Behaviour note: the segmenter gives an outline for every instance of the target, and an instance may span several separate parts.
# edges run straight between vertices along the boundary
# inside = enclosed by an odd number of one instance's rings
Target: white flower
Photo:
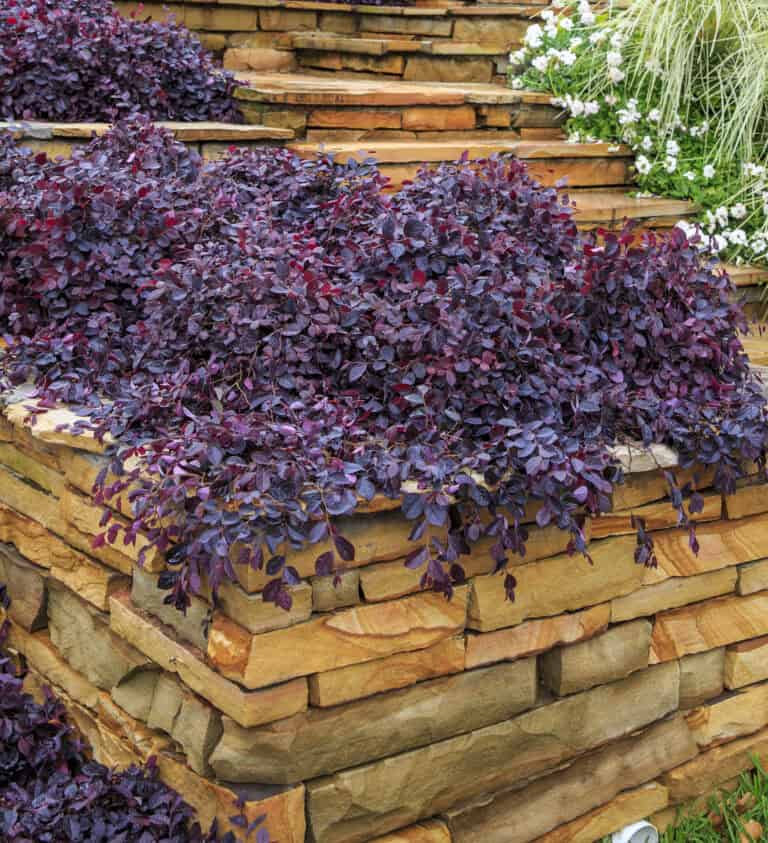
[[[572,30],[574,25],[573,21],[569,17],[565,17],[560,20],[560,27],[568,31]]]
[[[747,236],[743,229],[734,229],[725,233],[726,237],[733,245],[746,246],[748,242]]]
[[[679,155],[680,149],[679,144],[675,140],[671,139],[666,142],[666,152],[668,156],[675,157]]]
[[[660,75],[662,72],[662,67],[658,59],[650,60],[645,62],[645,69],[651,73],[655,75]]]
[[[612,83],[619,83],[626,77],[623,71],[616,67],[610,67],[608,71],[608,75]]]
[[[552,4],[553,8],[557,9],[561,9],[565,7],[566,3],[566,0],[552,0]]]
[[[649,135],[645,135],[642,140],[640,144],[641,148],[645,151],[649,151],[653,149],[654,144],[652,139]]]
[[[601,43],[605,41],[607,36],[606,30],[599,29],[591,34],[590,33],[589,39],[590,43],[596,45]]]
[[[617,32],[611,36],[610,41],[611,46],[616,50],[620,50],[624,43],[624,36]]]
[[[663,165],[666,172],[670,174],[674,173],[677,168],[677,158],[668,155],[665,159]]]
[[[723,206],[721,206],[716,209],[715,214],[716,221],[718,222],[721,227],[727,227],[729,219],[728,209]]]
[[[581,22],[584,26],[591,26],[595,24],[596,18],[594,14],[588,7],[586,8],[582,7],[580,10],[580,14]]]
[[[583,44],[583,40],[580,36],[576,36],[571,39],[570,44],[570,49],[576,49]]]
[[[648,114],[648,120],[652,122],[659,122],[661,119],[661,112],[657,109],[652,109]]]
[[[588,116],[597,114],[600,110],[600,104],[596,101],[588,101],[584,103],[584,113]]]
[[[523,82],[521,78],[516,77],[511,80],[511,87],[515,90],[519,90],[523,88]]]
[[[559,53],[559,59],[565,66],[570,67],[576,62],[577,58],[576,54],[570,50],[564,50]]]
[[[543,32],[541,27],[537,24],[532,24],[528,28],[524,37],[524,42],[528,47],[537,48],[541,46],[543,41]]]
[[[581,142],[581,136],[579,132],[575,131],[568,135],[566,139],[566,143],[572,143],[576,144]]]
[[[604,98],[605,103],[610,106],[615,106],[618,102],[618,98],[614,95],[606,95]]]
[[[688,222],[684,220],[681,220],[676,223],[676,227],[682,230],[686,236],[689,241],[700,236],[700,230],[697,224]],[[698,244],[699,248],[703,248],[703,244]]]
[[[544,20],[548,22],[554,20],[556,17],[555,12],[550,9],[546,9],[541,12],[540,17]]]
[[[738,203],[730,208],[730,216],[735,219],[744,219],[747,215],[747,210],[746,206],[742,203]]]
[[[684,178],[692,182],[695,181],[696,177],[695,173],[692,172],[692,171],[688,171],[683,174]]]
[[[635,166],[638,172],[643,175],[647,175],[652,170],[652,165],[648,158],[643,155],[637,157],[635,162]]]
[[[550,99],[550,103],[552,106],[562,108],[566,106],[566,102],[563,98],[557,97],[553,97]]]
[[[527,55],[527,50],[525,48],[509,53],[509,59],[510,63],[514,65],[518,65],[524,63]]]
[[[549,58],[544,55],[538,56],[532,61],[532,66],[537,70],[544,73],[547,69],[549,64]]]
[[[761,236],[756,235],[753,239],[750,245],[755,254],[759,256],[764,254],[768,249],[768,241]]]
[[[565,98],[565,105],[573,116],[578,117],[584,115],[584,103],[580,100],[568,94]]]
[[[727,247],[728,243],[727,239],[721,235],[714,235],[711,239],[711,247],[712,251],[717,252],[721,252]]]
[[[619,67],[623,61],[623,57],[621,53],[616,51],[609,51],[606,55],[606,61],[609,67]]]
[[[704,178],[708,180],[714,177],[716,170],[711,164],[708,164],[703,167],[702,174]]]

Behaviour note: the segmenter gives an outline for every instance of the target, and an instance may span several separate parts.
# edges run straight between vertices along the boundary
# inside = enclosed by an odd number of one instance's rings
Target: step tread
[[[271,139],[288,140],[292,139],[296,133],[289,129],[252,124],[234,124],[212,121],[187,122],[173,121],[157,121],[156,124],[170,129],[179,140],[242,141]],[[43,139],[56,137],[89,139],[93,134],[102,135],[109,130],[111,124],[102,122],[91,122],[73,123],[45,121],[15,121],[13,122],[0,122],[0,131],[8,129],[20,137]]]
[[[431,40],[427,39],[406,39],[395,37],[376,37],[336,34],[324,32],[295,33],[291,40],[293,49],[337,52],[380,56],[390,53],[416,53],[437,56],[498,56],[506,53],[508,49],[506,45],[499,43],[487,43]]]
[[[548,0],[529,0],[525,2],[461,3],[454,0],[418,0],[409,6],[360,4],[352,3],[338,3],[327,0],[227,0],[227,5],[296,10],[348,13],[374,15],[416,17],[475,16],[533,17],[539,14],[542,8],[548,4]]]
[[[640,220],[659,217],[678,218],[688,217],[699,210],[696,204],[688,201],[661,197],[637,197],[616,191],[593,190],[577,194],[571,197],[575,201],[574,216],[578,223],[620,223],[624,218]]]
[[[420,105],[451,106],[466,104],[515,104],[550,105],[551,96],[537,92],[517,91],[498,85],[479,83],[419,83],[388,79],[340,79],[333,76],[312,76],[301,74],[242,72],[237,77],[248,85],[235,88],[235,96],[244,100],[303,105],[334,105],[397,106]]]

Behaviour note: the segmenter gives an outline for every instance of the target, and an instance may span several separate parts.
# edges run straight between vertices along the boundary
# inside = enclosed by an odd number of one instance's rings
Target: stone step
[[[391,53],[420,53],[433,56],[494,56],[507,52],[507,47],[501,43],[478,43],[448,40],[430,40],[414,38],[398,38],[376,37],[371,33],[364,36],[349,36],[319,32],[294,34],[291,39],[293,49],[380,56]]]
[[[551,105],[549,95],[536,92],[514,91],[504,86],[480,83],[423,83],[391,79],[356,79],[288,73],[249,73],[237,74],[246,83],[236,88],[235,93],[249,122],[287,127],[296,131],[297,136],[305,137],[308,130],[345,130],[349,129],[402,131],[409,140],[423,132],[463,132],[486,129],[490,131],[557,128],[562,120],[563,114]]]
[[[293,143],[288,146],[303,157],[312,157],[322,150],[329,152],[342,162],[352,159],[361,160],[372,157],[376,159],[382,172],[391,179],[393,187],[398,187],[404,180],[413,178],[424,163],[434,164],[455,161],[466,151],[471,159],[482,159],[494,154],[510,154],[527,161],[532,174],[542,183],[550,186],[564,178],[572,188],[630,184],[632,155],[627,147],[618,148],[604,144],[573,144],[562,141],[524,141],[511,139],[453,140],[441,141],[378,141],[362,147],[360,143]]]
[[[587,190],[572,197],[575,202],[574,216],[581,229],[601,228],[611,230],[621,229],[625,220],[636,220],[642,229],[671,229],[678,221],[692,218],[699,208],[689,201],[657,197],[635,197],[619,191]]]

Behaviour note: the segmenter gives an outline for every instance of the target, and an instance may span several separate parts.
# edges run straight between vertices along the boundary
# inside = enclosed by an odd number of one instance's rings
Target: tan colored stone
[[[384,14],[372,16],[365,23],[365,29],[371,32],[437,36],[440,37],[451,36],[453,21],[439,18],[411,18]]]
[[[334,575],[313,577],[311,581],[312,609],[318,612],[326,612],[355,605],[361,602],[360,589],[360,570],[351,570],[341,573],[338,577]]]
[[[678,669],[676,663],[635,673],[627,679],[587,691],[530,711],[507,721],[392,757],[338,773],[309,784],[308,817],[316,843],[362,843],[372,836],[445,811],[460,801],[468,801],[516,784],[522,779],[553,768],[576,755],[629,734],[675,710],[678,702]]]
[[[263,112],[260,116],[265,125],[291,129],[297,132],[303,132],[306,127],[307,121],[307,112],[283,110],[285,111],[269,110]]]
[[[176,641],[156,622],[132,605],[128,594],[118,594],[110,598],[110,623],[114,632],[146,655],[163,669],[177,674],[186,685],[242,726],[253,726],[283,717],[288,717],[306,708],[308,695],[306,680],[300,679],[257,692],[248,692],[219,675],[205,664],[203,654],[190,645]]]
[[[319,15],[318,28],[320,31],[338,33],[351,34],[357,32],[357,22],[354,15],[351,15],[345,12],[323,12]]]
[[[408,826],[370,841],[370,843],[451,843],[451,835],[446,825],[438,820],[429,820]]]
[[[634,561],[635,537],[628,536],[609,539],[590,545],[592,564],[581,556],[562,554],[551,558],[517,566],[513,569],[517,582],[515,602],[504,600],[503,577],[498,575],[478,576],[471,581],[471,592],[467,627],[484,632],[515,625],[529,618],[552,616],[604,602],[635,591],[643,581],[646,571]]]
[[[188,766],[195,772],[202,776],[207,776],[210,772],[208,760],[222,734],[222,718],[219,712],[192,694],[185,693],[180,709],[174,721],[171,736],[183,747]]]
[[[561,840],[573,843],[573,839],[562,835],[562,825],[617,797],[622,790],[638,787],[669,769],[697,756],[697,748],[682,718],[677,718],[655,725],[638,735],[626,738],[579,759],[566,769],[538,779],[522,788],[483,799],[480,805],[448,812],[449,825],[454,843],[527,843],[543,834],[545,839]],[[666,792],[664,788],[652,804],[657,810],[667,804]],[[593,838],[586,838],[583,829],[576,839],[592,843]]]
[[[464,638],[455,636],[433,646],[419,651],[396,654],[385,658],[309,676],[310,701],[313,706],[329,707],[379,693],[409,686],[417,682],[462,671],[465,665]]]
[[[768,486],[763,482],[738,488],[734,494],[725,496],[724,501],[728,519],[739,519],[768,511]]]
[[[119,682],[111,691],[112,698],[116,704],[134,718],[147,722],[152,707],[155,691],[162,672],[155,669],[137,670]]]
[[[21,627],[30,632],[45,628],[47,624],[47,595],[44,569],[34,565],[22,557],[12,546],[0,544],[0,584],[6,585],[11,602],[7,615]]]
[[[467,590],[461,586],[450,601],[437,593],[427,592],[390,603],[361,606],[318,617],[292,627],[250,637],[251,644],[243,631],[215,620],[208,639],[208,656],[212,664],[228,671],[247,687],[259,688],[289,679],[369,661],[396,653],[424,649],[463,630],[466,616]]]
[[[110,630],[108,617],[95,609],[66,588],[52,581],[49,584],[48,607],[49,626],[51,641],[66,661],[96,686],[108,691],[134,670],[147,666],[147,657]]]
[[[461,106],[453,108],[447,107],[427,107],[411,107],[403,110],[402,119],[402,126],[404,130],[427,131],[433,130],[446,131],[453,131],[475,128],[475,112],[473,106]]]
[[[466,58],[447,56],[413,55],[408,57],[403,75],[403,79],[407,81],[430,81],[448,83],[486,83],[491,81],[493,74],[493,61],[489,58]]]
[[[181,683],[175,676],[161,671],[153,693],[149,712],[147,716],[147,725],[153,729],[159,729],[170,735],[174,731],[174,726],[183,702],[185,694]]]
[[[708,750],[690,761],[665,773],[659,781],[668,788],[670,804],[678,804],[705,794],[711,794],[716,787],[742,772],[753,767],[752,757],[756,756],[764,765],[768,759],[768,729],[764,729],[756,734],[735,740]]]
[[[62,473],[39,461],[34,454],[29,454],[16,445],[0,443],[0,463],[16,475],[30,481],[55,497],[60,497],[65,483]]]
[[[259,12],[259,21],[261,30],[274,31],[290,31],[313,30],[317,29],[317,16],[316,12],[295,10],[262,8]]]
[[[309,126],[321,128],[368,129],[399,129],[401,125],[401,115],[400,111],[368,110],[352,110],[315,109],[309,113],[307,120]]]
[[[614,510],[619,510],[631,509],[653,501],[668,497],[668,484],[661,470],[647,470],[642,458],[634,455],[632,464],[640,466],[641,470],[625,475],[625,482],[614,488],[612,495]],[[714,474],[713,470],[705,467],[695,466],[689,469],[680,469],[674,466],[670,466],[680,487],[692,480],[696,488],[701,491],[712,485]]]
[[[768,725],[768,684],[764,683],[746,689],[742,692],[736,692],[725,698],[692,710],[685,719],[699,747],[705,747],[715,744],[721,744],[742,736],[756,732]]]
[[[745,686],[768,678],[768,635],[739,643],[727,648],[724,658],[724,683],[727,688],[733,689]]]
[[[768,589],[768,559],[763,560],[739,566],[738,571],[738,580],[736,590],[742,596]]]
[[[463,17],[457,19],[454,25],[453,40],[460,42],[472,42],[489,43],[502,46],[501,52],[508,52],[512,46],[521,43],[530,21],[511,18],[492,18],[488,19]]]
[[[525,622],[515,627],[482,634],[468,635],[466,647],[466,665],[468,669],[504,660],[509,660],[544,652],[558,645],[569,644],[588,639],[605,630],[610,619],[610,604],[603,604],[583,611],[567,614],[554,618]]]
[[[76,433],[66,427],[83,420],[67,408],[48,409],[34,415],[34,425],[29,424],[31,407],[35,406],[35,402],[29,400],[7,405],[3,411],[6,418],[17,428],[26,430],[35,439],[48,444],[61,445],[102,454],[113,441],[108,433],[100,443],[91,431],[83,430]]]
[[[62,568],[70,568],[74,566],[81,555],[47,530],[38,522],[21,514],[10,507],[0,504],[0,541],[14,545],[20,553],[34,563],[46,568],[56,565]],[[4,481],[0,476],[0,485]]]
[[[295,64],[295,59],[293,54],[289,51],[266,48],[230,48],[225,51],[223,61],[223,67],[232,71],[245,70],[251,70],[263,72],[277,72],[294,70]]]
[[[195,30],[232,32],[258,30],[259,26],[258,10],[232,6],[228,8],[217,7],[213,5],[190,5],[184,5],[184,24],[187,28]]]
[[[63,535],[66,528],[65,524],[60,514],[60,508],[59,500],[34,486],[11,472],[0,468],[0,503],[37,522],[47,529],[59,535]]]
[[[648,665],[652,624],[645,620],[638,620],[612,627],[607,631],[588,640],[556,648],[544,654],[540,659],[542,678],[545,686],[558,696],[562,696],[620,679]]]
[[[185,612],[179,611],[174,605],[163,603],[169,592],[159,589],[158,577],[137,567],[133,572],[131,588],[131,600],[134,605],[154,616],[173,629],[179,637],[204,650],[206,646],[205,626],[213,610],[204,600],[194,595],[190,596],[190,603]]]
[[[684,657],[679,661],[680,667],[680,710],[690,709],[716,697],[723,691],[724,681],[725,647]]]
[[[537,685],[535,659],[527,659],[432,680],[406,688],[323,710],[310,708],[307,712],[260,729],[244,729],[226,719],[224,735],[211,758],[211,764],[218,778],[228,781],[256,781],[272,783],[290,783],[314,778],[448,738],[457,734],[504,721],[534,705]],[[396,728],[382,728],[383,723],[397,723]]]
[[[236,584],[225,581],[221,584],[218,595],[218,606],[221,612],[252,633],[256,634],[286,627],[309,619],[312,613],[313,587],[305,583],[292,587],[290,592],[292,601],[291,608],[287,611],[273,603],[265,601],[261,593],[249,594]]]
[[[592,535],[595,540],[615,535],[634,534],[636,529],[631,522],[633,516],[645,519],[646,530],[653,531],[675,528],[678,522],[678,513],[667,499],[626,510],[608,512],[594,519],[592,525]],[[704,502],[704,508],[702,512],[695,515],[697,523],[720,519],[722,509],[722,497],[716,493],[706,493],[702,495]],[[604,170],[606,165],[601,161],[600,166]]]
[[[664,809],[668,803],[668,790],[654,781],[634,789],[622,792],[608,803],[549,832],[537,839],[534,843],[591,843]]]
[[[720,570],[689,577],[674,577],[659,583],[642,587],[635,592],[611,601],[611,622],[619,622],[645,616],[651,616],[659,612],[730,593],[736,589],[737,570],[731,567]]]
[[[659,662],[752,638],[768,633],[768,592],[761,592],[745,597],[725,597],[685,607],[658,615],[654,624],[651,661]]]
[[[479,109],[483,117],[483,121],[486,126],[497,128],[509,128],[511,124],[511,116],[510,109],[502,106],[488,106]]]

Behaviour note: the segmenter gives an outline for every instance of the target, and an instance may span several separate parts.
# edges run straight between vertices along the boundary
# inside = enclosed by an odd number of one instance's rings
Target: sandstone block
[[[405,108],[402,114],[402,126],[404,130],[425,131],[451,131],[475,128],[475,112],[472,106],[467,105],[455,107],[436,107],[424,106]]]
[[[29,424],[30,408],[34,406],[35,401],[21,401],[5,406],[3,413],[6,419],[18,430],[26,431],[34,439],[46,444],[59,445],[102,454],[113,441],[107,433],[103,442],[99,442],[91,431],[83,430],[73,431],[70,426],[83,420],[70,410],[63,408],[51,409],[35,414],[33,426]]]
[[[640,517],[645,520],[647,530],[653,531],[676,528],[679,515],[668,500],[661,501],[640,506],[628,510],[614,511],[603,514],[593,520],[592,533],[594,539],[604,538],[615,535],[634,534],[636,530],[631,524],[632,516]],[[695,517],[698,523],[720,519],[722,510],[722,497],[716,493],[706,493],[702,495],[704,507],[701,513],[697,513]],[[599,161],[597,165],[605,171],[606,161]]]
[[[745,486],[738,489],[734,494],[725,496],[725,507],[728,519],[739,519],[768,511],[768,487],[764,482],[752,485]]]
[[[183,23],[188,29],[208,31],[223,31],[227,32],[250,31],[259,29],[259,19],[256,9],[240,8],[234,7],[226,8],[198,5],[185,5]]]
[[[622,792],[606,804],[541,836],[534,843],[591,843],[666,808],[668,801],[668,793],[665,787],[655,782],[651,782],[635,789]]]
[[[695,707],[719,695],[723,690],[725,654],[725,648],[720,648],[709,651],[684,657],[680,660],[680,708],[683,710]]]
[[[445,18],[435,17],[424,18],[386,15],[370,15],[370,20],[366,19],[365,28],[369,32],[420,35],[426,35],[442,37],[450,36],[453,28],[453,21]]]
[[[733,592],[736,588],[737,570],[732,568],[726,568],[721,570],[688,577],[673,577],[660,583],[644,586],[634,592],[611,601],[611,621],[615,623],[644,616],[651,616],[660,612]]]
[[[218,674],[204,663],[204,655],[192,646],[175,640],[168,631],[132,605],[127,594],[120,594],[110,597],[110,624],[116,635],[133,645],[164,670],[177,674],[186,685],[241,725],[252,726],[292,715],[306,708],[308,695],[306,680],[297,680],[258,692],[247,692]]]
[[[311,608],[318,612],[326,612],[358,604],[360,600],[360,572],[356,570],[349,570],[339,575],[340,581],[336,584],[336,575],[311,577]]]
[[[165,604],[164,600],[168,593],[158,587],[158,577],[137,567],[133,572],[131,591],[131,599],[133,604],[144,610],[175,630],[179,637],[202,649],[206,646],[205,626],[211,614],[211,607],[202,599],[192,595],[190,605],[184,614],[172,605]]]
[[[401,129],[401,113],[397,111],[348,109],[344,110],[322,109],[317,109],[309,113],[307,120],[308,125],[317,128],[370,129]]]
[[[230,48],[225,51],[223,61],[223,68],[233,70],[263,72],[285,72],[293,70],[295,66],[295,59],[293,54],[289,51],[266,48]]]
[[[252,633],[256,634],[286,627],[309,619],[312,611],[313,588],[305,582],[291,588],[292,604],[290,610],[286,611],[272,603],[264,601],[260,593],[250,594],[235,583],[223,582],[220,587],[218,597],[218,605],[222,613],[236,622]]]
[[[45,528],[59,535],[63,535],[65,531],[65,525],[59,510],[59,500],[32,485],[10,471],[0,468],[0,502],[20,514],[37,522]]]
[[[33,483],[54,497],[59,497],[63,489],[65,483],[63,474],[38,460],[35,454],[27,452],[17,445],[1,443],[0,448],[0,463],[12,473]]]
[[[371,843],[451,843],[451,835],[446,825],[438,820],[428,820],[423,822],[408,826],[380,837],[375,838]]]
[[[575,761],[570,767],[539,779],[519,789],[487,798],[478,806],[448,812],[449,825],[454,843],[526,843],[550,832],[553,840],[574,841],[570,837],[556,836],[562,832],[562,825],[615,798],[624,789],[637,787],[665,771],[697,756],[697,748],[682,718],[677,718],[653,726],[639,735],[626,738]],[[660,808],[666,805],[666,791],[662,789],[653,803]],[[593,838],[585,838],[583,831],[576,838],[592,843]]]
[[[734,689],[760,681],[768,678],[768,636],[742,642],[727,648],[724,658],[724,681],[727,688]]]
[[[763,683],[732,694],[725,698],[693,710],[686,717],[689,728],[699,746],[706,747],[715,744],[720,744],[758,731],[768,725],[768,684]]]
[[[293,10],[274,8],[261,8],[259,12],[259,22],[261,30],[274,31],[290,31],[313,30],[317,29],[317,15],[314,11]],[[233,29],[240,29],[239,26]]]
[[[678,700],[678,669],[676,663],[647,669],[623,680],[587,691],[533,710],[512,719],[389,758],[340,772],[309,784],[308,815],[312,834],[317,843],[362,843],[372,836],[445,811],[458,803],[512,786],[525,778],[552,769],[565,760],[640,729],[676,709]]]
[[[322,31],[343,34],[351,34],[357,31],[357,24],[356,17],[347,13],[327,12],[322,12],[319,16],[318,28]]]
[[[768,589],[768,559],[763,560],[739,566],[738,573],[737,592],[741,595],[746,595],[761,591]]]
[[[162,672],[158,670],[140,670],[131,674],[116,685],[111,691],[111,695],[114,702],[134,718],[146,722],[149,717],[157,684]]]
[[[746,597],[725,597],[677,609],[657,615],[652,637],[652,662],[661,662],[759,636],[768,633],[768,592],[760,592]]]
[[[521,43],[529,24],[528,20],[507,17],[503,19],[497,18],[486,18],[474,17],[459,17],[454,24],[453,40],[461,42],[473,42],[498,45],[503,48],[499,52],[508,52],[511,46]]]
[[[322,672],[391,655],[395,653],[424,649],[463,630],[466,616],[467,588],[457,588],[451,601],[433,592],[427,592],[394,602],[362,606],[315,618],[289,628],[252,636],[244,635],[242,630],[215,618],[208,638],[208,657],[213,665],[235,677],[247,687],[259,688],[299,676]]]
[[[491,81],[493,74],[493,60],[489,57],[480,57],[468,58],[448,56],[410,55],[407,60],[403,76],[406,81],[427,81],[457,83],[487,83]]]
[[[159,729],[170,735],[174,730],[174,726],[184,700],[185,695],[180,682],[169,673],[161,672],[152,697],[150,709],[147,719],[147,725],[153,729]]]
[[[23,515],[10,506],[0,504],[0,541],[14,545],[21,554],[34,563],[48,569],[55,564],[62,568],[72,568],[81,555],[47,530],[44,526],[33,519]],[[5,478],[0,476],[0,486]]]
[[[337,669],[314,675],[309,678],[310,701],[313,706],[328,707],[386,691],[406,687],[420,681],[463,671],[465,664],[465,650],[463,637],[451,637],[431,647],[413,652],[400,653],[381,659]]]
[[[148,660],[143,654],[110,630],[108,617],[93,608],[67,589],[51,581],[49,589],[48,605],[49,625],[51,641],[68,663],[99,688],[109,691],[131,672],[148,665]]]
[[[542,620],[527,621],[515,627],[482,634],[468,636],[466,646],[466,665],[467,669],[504,660],[510,660],[547,651],[556,646],[586,640],[606,629],[610,618],[610,604],[603,604],[589,609]]]
[[[298,133],[304,132],[307,124],[307,116],[306,112],[285,110],[281,111],[275,110],[266,110],[261,113],[260,119],[254,122],[263,122],[264,125],[280,128],[286,128],[291,129]]]
[[[502,578],[496,575],[478,576],[471,581],[471,592],[467,627],[484,632],[518,624],[529,618],[547,617],[601,603],[634,591],[641,585],[646,571],[634,561],[635,537],[628,536],[609,539],[595,543],[590,548],[593,564],[579,556],[562,555],[514,567],[514,574],[518,583],[514,602],[504,600]],[[559,587],[553,588],[552,583],[557,583]]]
[[[433,743],[463,732],[505,720],[534,705],[536,694],[536,660],[528,659],[425,682],[411,687],[325,710],[311,709],[306,713],[261,729],[243,729],[230,721],[225,721],[225,732],[210,761],[218,778],[229,781],[256,781],[274,783],[297,782],[351,767],[415,747]],[[398,727],[382,729],[382,723],[396,723]]]
[[[181,707],[175,719],[171,735],[183,747],[189,767],[201,776],[210,774],[209,759],[212,752],[222,735],[222,718],[218,711],[203,702],[193,694],[186,693],[183,698]]]
[[[27,631],[35,631],[47,627],[47,615],[46,610],[47,596],[45,576],[45,570],[27,561],[10,545],[0,544],[0,583],[6,584],[11,601],[9,617]]]
[[[622,678],[648,665],[652,625],[648,621],[640,620],[611,627],[608,631],[591,639],[552,650],[541,657],[542,678],[545,685],[559,697]]]
[[[668,497],[669,488],[662,471],[654,468],[650,465],[640,465],[641,460],[635,455],[633,462],[640,470],[625,475],[625,482],[614,489],[612,496],[614,510],[631,509],[653,501]],[[688,469],[681,469],[673,465],[668,467],[673,471],[679,487],[690,481],[694,483],[695,488],[701,491],[711,486],[714,478],[714,470],[701,466],[694,466]]]
[[[768,759],[768,730],[764,729],[756,734],[735,740],[708,750],[697,757],[665,773],[659,781],[668,788],[671,805],[678,804],[712,792],[719,785],[753,766],[752,757],[756,756],[764,765]]]

